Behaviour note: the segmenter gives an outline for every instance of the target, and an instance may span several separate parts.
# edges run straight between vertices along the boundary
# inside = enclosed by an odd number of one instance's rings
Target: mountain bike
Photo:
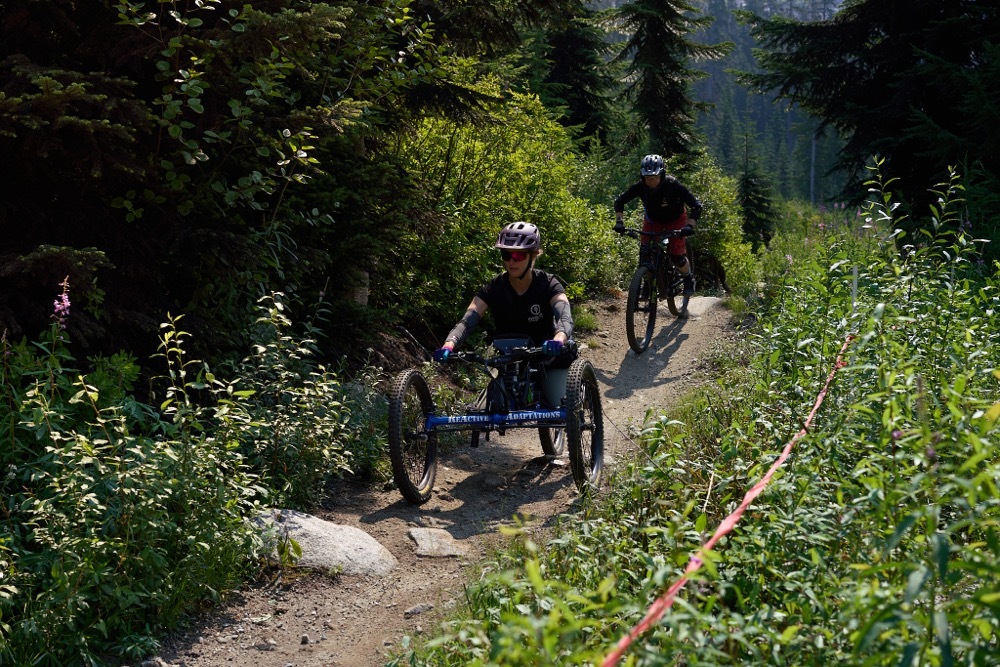
[[[627,227],[622,233],[636,239],[645,236],[653,237],[649,244],[648,258],[639,264],[633,275],[629,288],[626,309],[626,333],[629,345],[639,355],[648,348],[655,326],[659,298],[664,299],[671,314],[679,318],[686,317],[690,296],[683,293],[683,276],[670,259],[668,252],[669,239],[683,237],[682,230],[671,230],[663,232],[649,232]],[[693,280],[693,267],[689,255],[688,260]]]
[[[420,505],[430,499],[436,474],[439,433],[471,431],[471,446],[476,447],[494,431],[502,435],[510,428],[537,429],[543,453],[550,457],[561,456],[568,445],[570,465],[575,484],[582,493],[598,486],[603,467],[603,417],[599,387],[594,366],[587,360],[575,359],[569,367],[565,395],[559,406],[546,406],[543,399],[542,384],[550,357],[545,357],[542,347],[533,347],[530,339],[523,337],[496,338],[487,357],[471,351],[452,352],[446,363],[467,362],[482,370],[490,379],[475,402],[454,414],[442,414],[436,406],[425,378],[419,369],[413,368],[398,373],[389,395],[389,450],[395,483],[406,500]]]

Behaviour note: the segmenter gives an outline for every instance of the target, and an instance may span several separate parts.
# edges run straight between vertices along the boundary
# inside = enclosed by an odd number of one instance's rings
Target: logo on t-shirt
[[[527,321],[532,322],[538,322],[541,318],[541,306],[538,304],[533,304],[530,309],[531,314]]]

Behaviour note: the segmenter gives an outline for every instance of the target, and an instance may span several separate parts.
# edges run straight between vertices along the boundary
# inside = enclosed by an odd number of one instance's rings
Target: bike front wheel
[[[604,442],[603,437],[603,417],[599,385],[593,365],[588,360],[576,359],[570,367],[567,382],[566,398],[567,412],[566,436],[569,448],[569,460],[575,483],[582,493],[598,486],[603,467]]]
[[[431,393],[423,376],[414,368],[398,374],[389,395],[388,435],[390,456],[394,480],[404,498],[413,504],[422,504],[430,498],[436,474],[437,452],[437,435],[426,428],[428,414],[432,414],[434,409]]]
[[[655,275],[650,267],[644,264],[638,268],[633,276],[629,289],[626,308],[626,333],[629,344],[636,354],[640,354],[647,349],[651,340],[655,326],[657,309],[657,289]]]

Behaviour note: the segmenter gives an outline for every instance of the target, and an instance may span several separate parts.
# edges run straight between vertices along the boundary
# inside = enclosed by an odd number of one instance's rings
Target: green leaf
[[[950,545],[947,535],[941,532],[933,534],[932,541],[939,579],[944,581],[948,570],[950,551]]]
[[[882,557],[886,557],[889,552],[896,548],[904,535],[918,520],[921,512],[914,512],[904,517],[902,521],[897,526],[887,542]]]
[[[925,566],[921,565],[910,574],[907,580],[904,596],[904,601],[909,604],[912,604],[919,594],[927,580],[930,578],[931,573]]]

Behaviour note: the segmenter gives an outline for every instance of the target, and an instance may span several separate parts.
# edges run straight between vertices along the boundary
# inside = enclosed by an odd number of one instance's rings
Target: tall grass
[[[812,253],[782,259],[759,301],[760,318],[752,336],[718,360],[724,377],[676,410],[646,423],[639,456],[620,467],[601,501],[566,519],[551,541],[541,546],[519,533],[497,557],[490,573],[468,589],[468,611],[394,665],[599,665],[618,639],[640,620],[651,602],[681,575],[687,562],[801,426],[846,339],[853,341],[816,421],[777,476],[697,572],[659,624],[632,644],[624,665],[997,665],[1000,600],[997,368],[1000,364],[1000,284],[977,263],[976,244],[962,231],[960,185],[954,180],[939,187],[927,234],[901,239],[890,187],[875,170],[869,208],[837,225],[828,217],[802,227],[805,234],[822,236]]]

